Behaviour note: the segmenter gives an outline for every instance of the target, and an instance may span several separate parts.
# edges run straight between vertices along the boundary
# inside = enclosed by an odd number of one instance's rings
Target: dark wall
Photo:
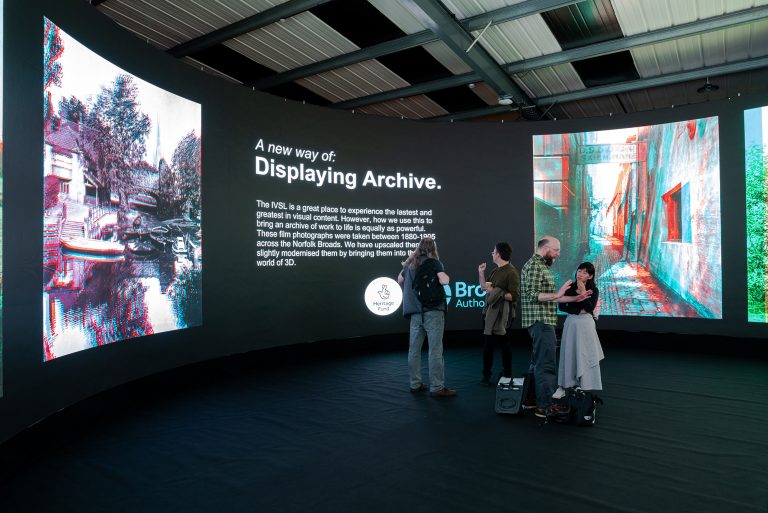
[[[295,267],[256,267],[256,199],[332,206],[432,210],[441,257],[453,281],[476,282],[478,263],[489,262],[494,242],[507,239],[513,246],[513,262],[519,269],[532,252],[534,242],[531,167],[531,135],[625,127],[715,115],[720,116],[724,319],[720,320],[636,318],[605,318],[600,325],[608,329],[643,330],[764,337],[765,326],[746,323],[743,134],[742,108],[767,104],[768,98],[751,98],[607,119],[508,124],[420,123],[363,116],[288,102],[204,75],[130,35],[81,0],[5,0],[4,237],[3,344],[4,394],[0,401],[0,441],[73,402],[124,382],[192,362],[264,348],[304,342],[406,332],[408,326],[399,314],[381,317],[371,314],[361,301],[365,285],[378,276],[396,277],[402,257],[301,259]],[[202,105],[203,289],[203,326],[124,341],[43,362],[41,290],[42,220],[42,43],[44,15],[84,45],[132,74]],[[293,182],[255,175],[255,156],[270,156],[254,149],[259,140],[335,154],[334,169],[357,173],[358,186],[353,191],[343,186]],[[359,185],[368,170],[386,174],[402,173],[435,178],[441,190],[381,189]],[[479,323],[479,308],[450,309],[447,329],[474,329]]]

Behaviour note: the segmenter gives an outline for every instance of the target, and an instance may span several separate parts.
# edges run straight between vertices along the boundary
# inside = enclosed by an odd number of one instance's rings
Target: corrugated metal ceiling
[[[294,0],[90,0],[92,5],[144,40],[204,70],[286,98],[376,115],[424,119],[534,119],[544,115],[560,118],[599,116],[701,102],[724,95],[768,90],[764,77],[768,52],[768,0]],[[720,93],[703,95],[696,92],[707,76],[721,86]],[[499,106],[496,99],[509,94],[519,105]],[[475,47],[468,53],[459,45],[476,39]]]

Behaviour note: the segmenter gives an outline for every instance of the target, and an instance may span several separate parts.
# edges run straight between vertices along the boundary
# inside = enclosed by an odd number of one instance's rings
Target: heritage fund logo
[[[377,315],[384,316],[392,314],[398,310],[402,302],[402,291],[399,285],[395,280],[385,277],[379,277],[370,282],[365,291],[364,298],[366,305],[371,312]]]

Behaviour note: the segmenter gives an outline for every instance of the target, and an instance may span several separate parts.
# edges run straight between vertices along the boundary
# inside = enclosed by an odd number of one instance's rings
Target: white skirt
[[[602,390],[602,383],[599,362],[605,357],[597,334],[593,317],[588,314],[567,314],[561,339],[558,376],[558,384],[566,388],[578,386],[585,390]]]

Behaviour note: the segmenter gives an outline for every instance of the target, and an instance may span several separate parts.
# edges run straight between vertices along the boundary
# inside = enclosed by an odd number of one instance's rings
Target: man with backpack
[[[398,277],[398,281],[403,287],[403,316],[410,319],[410,334],[408,360],[411,393],[418,393],[428,390],[433,397],[451,397],[456,395],[456,390],[445,387],[443,348],[443,336],[446,310],[445,293],[443,287],[451,281],[439,259],[435,241],[431,238],[423,238],[417,247],[403,263],[403,268]],[[429,386],[422,382],[421,373],[421,352],[425,336],[428,341]]]

